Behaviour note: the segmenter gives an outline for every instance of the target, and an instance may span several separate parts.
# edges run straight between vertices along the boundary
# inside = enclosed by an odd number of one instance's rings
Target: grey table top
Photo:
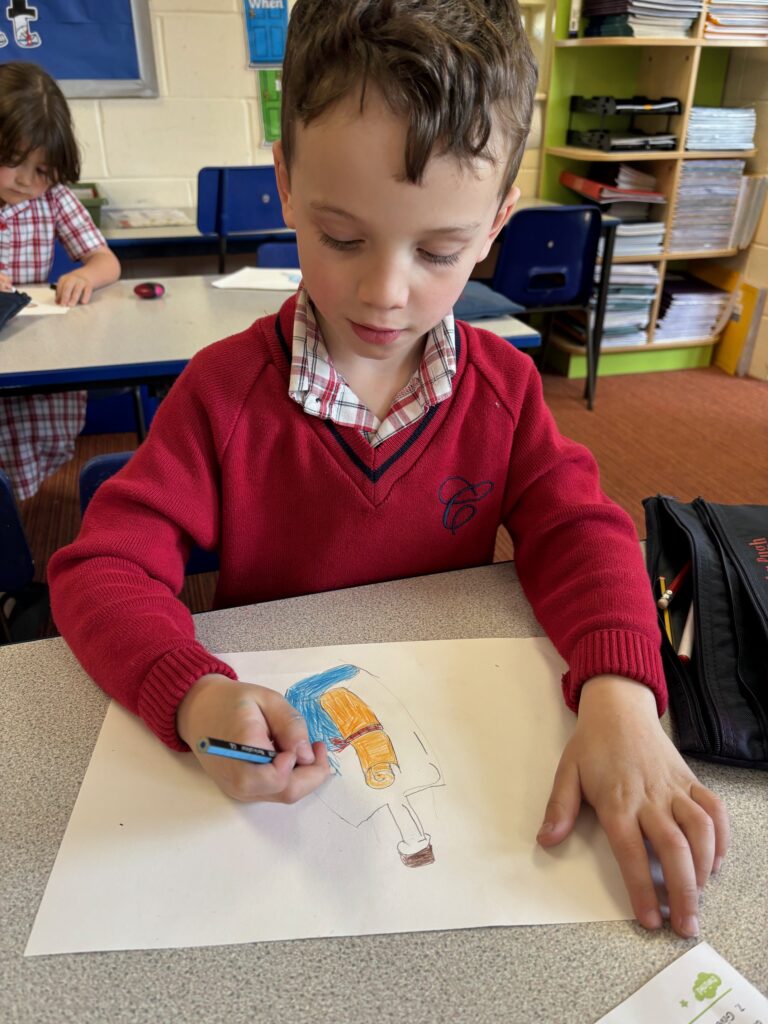
[[[23,958],[22,953],[105,712],[108,700],[84,675],[61,639],[0,648],[0,703],[4,736],[0,861],[3,925],[0,941],[0,1019],[17,1024],[77,1024],[188,1021],[260,1024],[374,1021],[378,1024],[447,1021],[591,1024],[693,945],[668,932],[648,934],[631,922],[477,929],[184,949],[101,953]],[[342,643],[472,637],[530,636],[542,634],[519,588],[513,564],[505,564],[211,613],[196,617],[201,641],[218,650],[272,649]],[[702,937],[760,989],[768,989],[768,954],[765,940],[768,911],[765,774],[698,763],[693,764],[701,780],[725,798],[732,820],[733,846],[719,877],[706,888],[701,913]]]

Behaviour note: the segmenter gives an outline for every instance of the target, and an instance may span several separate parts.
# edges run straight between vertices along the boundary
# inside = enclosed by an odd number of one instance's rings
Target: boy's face
[[[520,192],[513,188],[499,208],[502,168],[480,159],[471,167],[461,165],[454,156],[432,156],[420,186],[403,180],[406,125],[373,90],[368,90],[362,115],[357,97],[348,97],[306,127],[297,124],[290,178],[279,142],[273,148],[285,223],[296,231],[304,283],[316,309],[324,340],[333,359],[401,359],[421,344],[426,333],[450,311],[476,263],[486,256],[495,237],[509,216]]]
[[[13,205],[42,196],[51,184],[45,160],[45,154],[42,147],[29,152],[22,162],[14,166],[0,166],[0,201],[9,205]]]

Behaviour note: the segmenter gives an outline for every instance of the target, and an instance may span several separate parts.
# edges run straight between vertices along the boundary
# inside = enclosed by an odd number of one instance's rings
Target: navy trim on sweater
[[[368,467],[344,438],[337,425],[328,419],[323,421],[326,427],[345,453],[353,463],[372,483],[376,483],[409,449],[419,438],[429,425],[439,409],[439,404],[431,407],[425,415],[411,431],[400,447],[384,462],[376,470]],[[276,331],[279,342],[285,353],[290,367],[292,353],[284,336],[278,315],[275,322]],[[455,346],[457,369],[459,363],[461,348],[461,332],[457,323],[455,329]]]

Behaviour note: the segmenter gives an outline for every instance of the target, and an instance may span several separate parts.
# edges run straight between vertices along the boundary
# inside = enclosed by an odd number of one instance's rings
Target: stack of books
[[[606,163],[592,165],[586,178],[565,169],[560,176],[560,182],[582,196],[599,205],[604,213],[617,217],[622,221],[617,230],[614,251],[614,256],[654,254],[662,250],[665,232],[665,226],[662,220],[649,220],[652,210],[661,208],[666,202],[666,197],[656,189],[656,178],[648,172],[624,163],[617,166]],[[602,256],[603,242],[601,238],[599,252]]]
[[[675,211],[669,232],[668,250],[673,252],[702,251],[728,249],[741,186],[741,179],[745,165],[743,160],[684,160],[682,164]]]
[[[588,19],[585,36],[635,36],[655,38],[683,38],[690,35],[691,27],[702,11],[702,0],[584,0],[582,14]]]
[[[686,150],[750,150],[754,148],[754,139],[756,123],[756,113],[754,108],[725,108],[693,106],[691,110],[685,146]]]
[[[601,347],[608,348],[646,343],[651,310],[659,280],[658,268],[650,264],[614,264],[611,268]],[[596,280],[600,272],[596,267]]]
[[[601,348],[616,348],[646,343],[651,310],[659,279],[658,268],[648,264],[612,265],[610,277],[607,302],[603,325]],[[558,325],[581,344],[586,344],[585,317],[579,312],[558,314]],[[590,302],[589,314],[591,329],[595,327],[596,296]],[[600,269],[596,267],[595,282],[599,280]]]
[[[710,0],[704,31],[704,37],[711,39],[761,41],[768,41],[768,0]]]
[[[728,292],[687,273],[668,272],[664,282],[658,319],[653,342],[708,340],[720,333],[724,324],[724,319],[731,304],[731,297]]]

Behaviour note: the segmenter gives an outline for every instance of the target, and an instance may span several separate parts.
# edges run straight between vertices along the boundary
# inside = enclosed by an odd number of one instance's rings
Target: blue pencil
[[[197,744],[199,750],[207,754],[225,757],[257,764],[271,763],[278,751],[236,743],[211,737],[200,738]]]

